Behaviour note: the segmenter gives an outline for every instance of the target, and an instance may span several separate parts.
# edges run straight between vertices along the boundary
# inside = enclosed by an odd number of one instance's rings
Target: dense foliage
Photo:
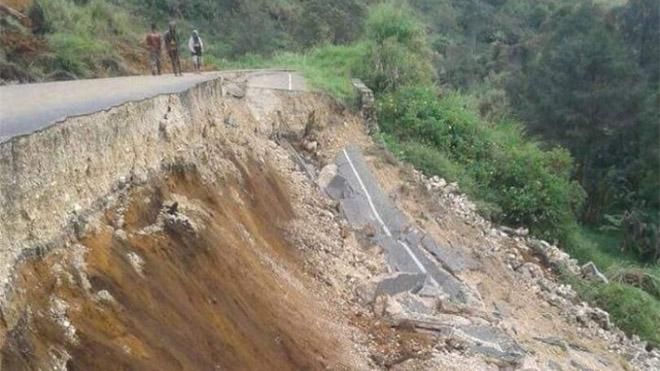
[[[438,152],[459,169],[459,174],[451,174],[463,180],[461,184],[474,184],[472,190],[478,198],[498,208],[491,216],[506,224],[529,226],[535,234],[550,238],[561,236],[561,227],[574,221],[575,215],[583,199],[583,192],[579,185],[570,180],[572,161],[567,151],[558,148],[548,151],[541,150],[537,144],[526,139],[517,123],[501,122],[494,125],[484,121],[475,114],[465,109],[459,97],[451,96],[438,99],[433,89],[417,88],[407,88],[382,98],[378,115],[384,132],[392,135],[398,140],[413,146],[426,146]],[[403,153],[414,162],[424,161],[425,154],[409,149]],[[442,169],[427,168],[440,165],[429,161],[429,165],[420,164],[435,173],[441,172],[446,176]]]

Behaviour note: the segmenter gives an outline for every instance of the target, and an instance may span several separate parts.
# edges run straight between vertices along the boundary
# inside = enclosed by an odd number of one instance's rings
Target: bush
[[[368,53],[364,61],[359,66],[357,73],[375,93],[390,92],[407,85],[422,84],[429,84],[435,75],[431,61],[431,54],[422,24],[415,17],[411,10],[404,6],[385,3],[374,7],[369,14],[367,22],[367,31]]]
[[[612,319],[619,327],[629,335],[636,334],[656,347],[660,345],[660,301],[655,299],[648,293],[640,289],[616,282],[608,284],[594,284],[580,279],[564,276],[565,280],[573,285],[581,297],[609,312]]]
[[[584,191],[575,183],[570,181],[572,159],[566,151],[561,149],[543,150],[535,143],[524,137],[519,125],[513,122],[487,123],[465,108],[467,103],[462,97],[455,95],[440,99],[432,88],[406,88],[388,95],[379,101],[379,116],[382,130],[403,143],[418,143],[422,146],[413,150],[407,144],[408,155],[414,155],[425,171],[444,176],[443,170],[453,169],[451,175],[473,185],[466,189],[473,197],[497,206],[502,212],[495,218],[505,223],[516,226],[528,226],[537,234],[548,238],[563,239],[564,226],[575,222],[575,213],[584,198]],[[430,165],[433,159],[444,165]],[[437,154],[431,155],[434,150]]]

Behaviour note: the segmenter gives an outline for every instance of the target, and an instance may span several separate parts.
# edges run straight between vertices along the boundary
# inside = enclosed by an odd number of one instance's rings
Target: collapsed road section
[[[454,266],[470,259],[466,257],[457,257],[453,259],[441,259],[441,250],[431,237],[421,232],[410,223],[400,210],[393,206],[380,189],[377,182],[369,170],[358,147],[350,146],[343,149],[337,158],[337,174],[325,189],[329,195],[340,202],[343,214],[354,227],[361,228],[368,226],[374,231],[373,240],[386,251],[388,262],[392,270],[402,272],[422,273],[425,278],[425,285],[431,289],[440,290],[453,299],[465,303],[478,300],[475,294],[449,271],[441,266]],[[435,262],[430,260],[435,256]]]
[[[477,293],[459,279],[454,272],[459,271],[470,265],[472,258],[459,252],[452,253],[443,252],[444,248],[438,246],[430,235],[422,232],[410,222],[406,216],[396,207],[382,191],[357,146],[351,145],[340,151],[336,159],[336,174],[325,187],[326,193],[339,202],[341,211],[354,229],[369,229],[372,241],[384,250],[390,270],[400,274],[388,275],[378,282],[370,300],[374,300],[380,295],[394,296],[407,292],[424,297],[445,297],[460,304],[478,308],[483,306]],[[514,365],[524,357],[524,350],[512,339],[496,328],[488,325],[462,325],[455,323],[438,321],[425,315],[423,308],[414,298],[407,299],[402,303],[408,313],[404,319],[415,322],[419,326],[439,331],[461,332],[462,336],[470,341],[473,350],[502,360]]]

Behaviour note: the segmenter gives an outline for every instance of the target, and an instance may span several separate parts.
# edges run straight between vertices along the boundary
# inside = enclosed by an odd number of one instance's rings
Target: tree
[[[657,87],[660,82],[660,3],[656,0],[629,0],[627,4],[619,9],[619,21],[626,43],[630,48],[638,60],[638,64],[648,73],[648,80],[653,87]]]
[[[600,8],[589,3],[560,11],[549,23],[550,33],[540,42],[536,55],[510,87],[509,92],[520,116],[526,120],[531,131],[552,142],[567,146],[579,163],[578,178],[589,194],[584,215],[586,221],[595,222],[607,208],[616,203],[616,186],[620,179],[621,160],[627,157],[634,143],[628,134],[634,129],[643,91],[638,66],[629,56],[619,35],[605,22],[606,18]]]
[[[320,43],[325,43],[342,44],[355,40],[360,34],[362,30],[366,12],[366,6],[359,0],[337,0],[333,1],[321,0],[309,0],[303,3],[301,18],[297,28],[297,35],[303,46],[311,46]]]
[[[367,20],[366,29],[367,38],[369,43],[369,52],[359,74],[364,78],[366,83],[378,94],[393,91],[402,86],[418,84],[427,84],[432,81],[434,74],[431,58],[431,53],[425,31],[421,24],[407,6],[390,3],[385,3],[374,7],[371,11]]]

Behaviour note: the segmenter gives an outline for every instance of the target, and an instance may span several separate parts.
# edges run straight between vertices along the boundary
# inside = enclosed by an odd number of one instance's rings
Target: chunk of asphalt
[[[351,196],[354,192],[352,188],[345,178],[336,174],[328,183],[324,190],[332,199],[339,201],[347,198]]]
[[[392,274],[387,275],[381,279],[379,281],[376,288],[375,296],[386,295],[393,296],[405,292],[417,293],[422,288],[426,279],[426,275],[421,273],[396,272]]]
[[[386,258],[389,265],[394,271],[405,272],[416,272],[421,273],[417,265],[410,255],[407,252],[394,238],[386,236],[383,234],[379,234],[374,237],[373,242],[382,247],[385,251],[387,256]]]
[[[461,326],[458,328],[465,338],[470,343],[470,347],[473,351],[509,364],[514,365],[519,364],[524,358],[526,354],[525,350],[513,339],[499,329],[491,326],[473,325],[469,326]]]
[[[479,263],[474,259],[458,249],[453,249],[439,246],[429,235],[425,235],[421,240],[421,243],[425,250],[429,252],[442,266],[453,274],[457,274],[466,270],[473,270],[479,268]]]
[[[351,145],[339,154],[336,161],[338,168],[338,174],[346,178],[355,189],[363,188],[367,191],[373,205],[379,214],[383,222],[389,229],[392,235],[396,236],[401,233],[408,227],[409,223],[405,215],[398,210],[392,203],[390,199],[381,191],[378,181],[371,172],[367,163],[360,151],[359,146]],[[369,205],[368,212],[371,212]],[[355,174],[359,174],[359,179]],[[360,193],[364,192],[360,189]],[[347,159],[347,154],[350,159]]]

